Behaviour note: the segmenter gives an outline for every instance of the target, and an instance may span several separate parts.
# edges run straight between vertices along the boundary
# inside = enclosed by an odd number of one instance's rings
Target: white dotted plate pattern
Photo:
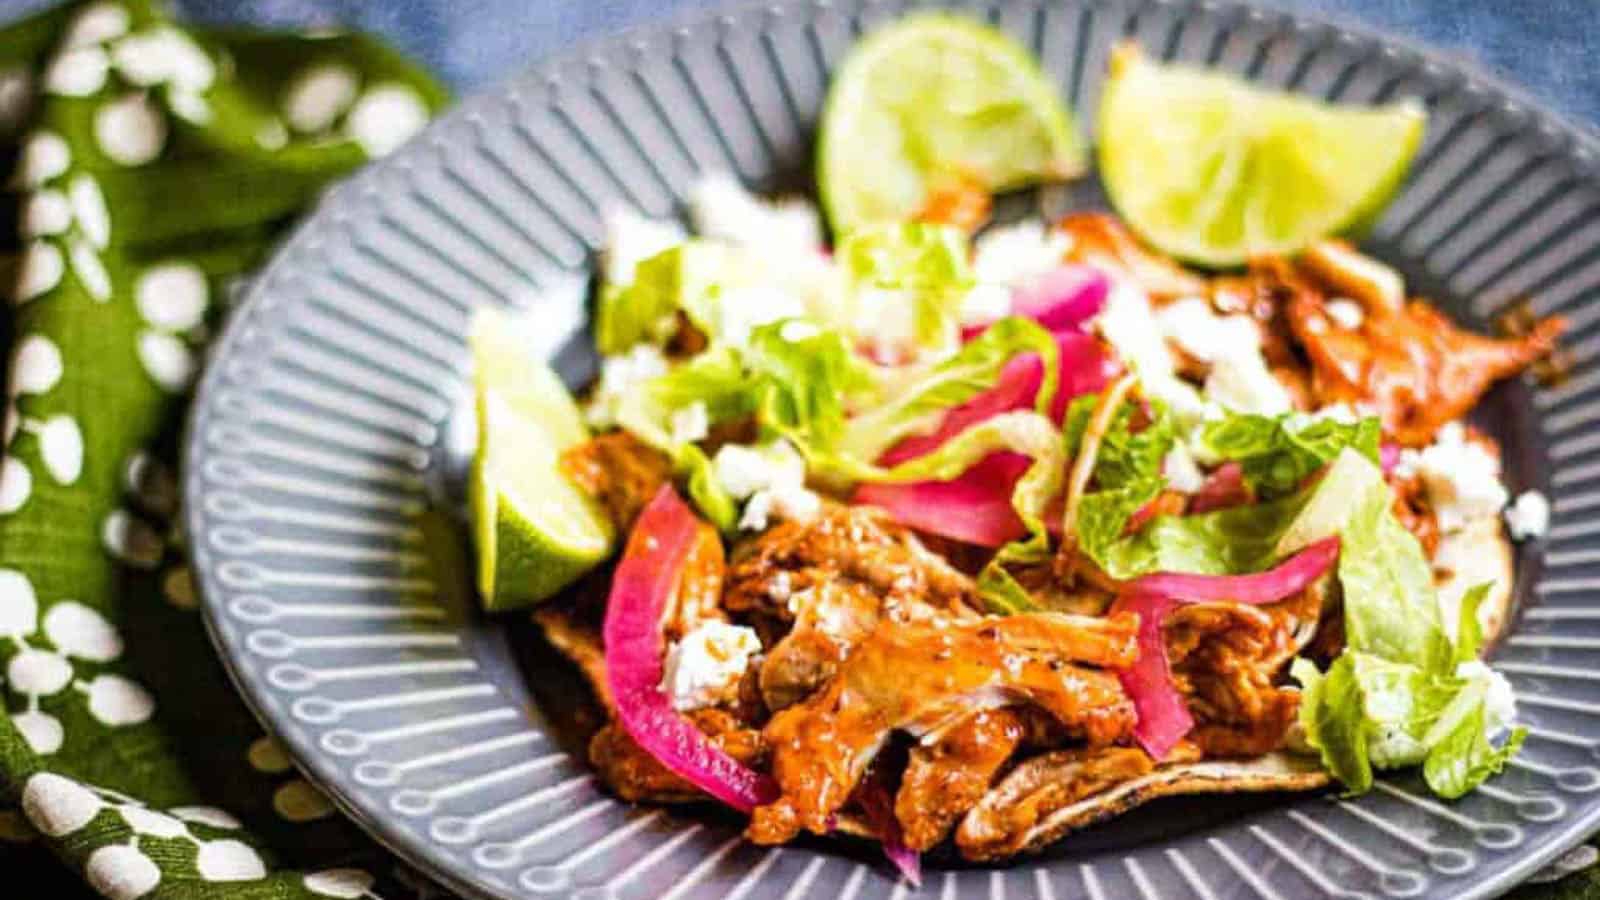
[[[455,110],[405,149],[333,192],[252,289],[205,376],[187,444],[187,512],[198,587],[216,640],[244,694],[313,780],[385,843],[463,894],[504,897],[665,898],[883,897],[906,893],[869,854],[822,845],[767,850],[743,844],[728,823],[616,803],[553,741],[507,645],[505,632],[532,627],[519,615],[484,622],[429,566],[418,516],[433,496],[459,491],[466,319],[478,303],[539,308],[567,375],[585,377],[582,292],[605,209],[622,204],[669,216],[698,171],[731,170],[763,188],[800,182],[828,73],[857,35],[905,8],[869,0],[783,0],[682,19],[572,51]],[[1570,318],[1577,373],[1561,388],[1509,387],[1492,397],[1486,424],[1505,440],[1513,488],[1544,487],[1554,498],[1554,525],[1542,547],[1521,551],[1519,623],[1496,657],[1517,688],[1530,740],[1506,774],[1456,804],[1432,800],[1414,779],[1389,780],[1359,800],[1305,797],[1244,805],[1219,800],[1122,822],[1000,869],[933,869],[921,896],[994,898],[1485,897],[1528,875],[1600,824],[1600,576],[1600,372],[1591,363],[1600,348],[1600,189],[1593,136],[1542,111],[1515,92],[1442,57],[1364,32],[1232,4],[1021,0],[966,8],[1030,44],[1086,124],[1091,121],[1109,46],[1126,35],[1160,57],[1203,62],[1271,84],[1356,103],[1419,95],[1431,108],[1428,136],[1409,183],[1368,242],[1426,292],[1478,323],[1523,296]],[[1078,191],[1051,190],[1027,201],[1051,213],[1083,199]]]

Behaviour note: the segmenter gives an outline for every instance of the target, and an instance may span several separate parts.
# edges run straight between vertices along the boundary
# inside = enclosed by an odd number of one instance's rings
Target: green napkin
[[[67,5],[0,30],[0,168],[11,173],[3,214],[4,287],[14,287],[3,460],[0,464],[0,683],[9,717],[0,715],[0,862],[10,878],[49,852],[107,897],[352,897],[417,893],[392,884],[396,865],[334,811],[260,728],[238,700],[204,635],[182,549],[174,468],[177,431],[204,346],[242,280],[326,185],[411,136],[448,98],[432,78],[372,39],[345,34],[293,35],[180,28],[146,0],[112,0]]]
[[[432,78],[371,39],[346,34],[292,35],[179,27],[146,0],[103,0],[64,6],[0,30],[0,173],[12,173],[0,206],[0,290],[13,285],[14,313],[0,327],[0,345],[11,346],[0,475],[0,692],[10,716],[0,716],[0,871],[38,897],[67,897],[86,883],[109,898],[337,898],[438,896],[438,891],[371,843],[306,782],[241,705],[205,637],[183,555],[174,467],[177,433],[203,348],[245,277],[327,184],[402,142],[448,99]],[[1600,895],[1593,851],[1584,847],[1516,895],[1521,900],[1569,900]]]

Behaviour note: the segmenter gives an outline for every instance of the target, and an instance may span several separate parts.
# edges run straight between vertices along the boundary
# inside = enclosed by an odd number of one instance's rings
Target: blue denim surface
[[[583,38],[603,34],[696,5],[706,5],[709,0],[173,0],[184,16],[213,21],[246,22],[268,25],[340,24],[379,33],[435,70],[460,91],[469,91],[520,70],[532,61]],[[1518,84],[1567,115],[1593,123],[1600,120],[1600,4],[1597,0],[1270,0],[1280,7],[1316,12],[1425,42],[1477,64]],[[0,22],[45,4],[50,0],[0,0]]]

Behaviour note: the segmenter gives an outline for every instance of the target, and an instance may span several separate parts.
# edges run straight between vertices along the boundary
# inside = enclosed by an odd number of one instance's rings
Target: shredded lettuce
[[[1355,422],[1343,422],[1330,418],[1312,419],[1300,413],[1273,417],[1240,413],[1201,425],[1193,450],[1197,456],[1211,462],[1240,461],[1246,483],[1262,498],[1274,498],[1297,491],[1309,477],[1335,458],[1347,447],[1353,448],[1375,464],[1378,460],[1381,430],[1379,420],[1368,417]]]
[[[1160,494],[1167,484],[1162,471],[1163,461],[1177,440],[1177,427],[1166,404],[1152,400],[1147,408],[1132,402],[1126,403],[1116,412],[1096,454],[1092,480],[1094,488],[1080,498],[1074,530],[1080,549],[1107,573],[1117,578],[1131,577],[1126,527],[1133,516]],[[1075,398],[1069,407],[1064,425],[1064,443],[1075,454],[1099,397],[1091,393]]]
[[[859,460],[875,460],[901,439],[935,425],[944,413],[995,386],[1002,370],[1013,358],[1028,352],[1037,354],[1043,362],[1043,376],[1034,406],[1041,413],[1048,412],[1054,399],[1059,378],[1059,349],[1053,337],[1039,324],[1023,318],[1006,318],[996,322],[955,354],[910,383],[901,386],[887,402],[862,412],[847,423],[839,450]]]
[[[1419,543],[1393,515],[1393,497],[1374,464],[1347,447],[1335,462],[1335,469],[1367,467],[1366,487],[1346,499],[1338,574],[1343,600],[1346,649],[1321,676],[1307,660],[1297,660],[1292,671],[1303,687],[1301,719],[1309,743],[1318,750],[1325,765],[1354,794],[1370,789],[1374,770],[1423,765],[1425,781],[1440,797],[1459,797],[1498,771],[1521,743],[1522,731],[1515,729],[1498,749],[1489,740],[1491,730],[1507,723],[1496,721],[1490,698],[1497,676],[1476,660],[1484,637],[1477,617],[1488,586],[1475,587],[1463,599],[1454,641],[1446,627],[1431,569]],[[1326,521],[1328,505],[1313,498],[1303,507]]]
[[[866,226],[844,234],[834,250],[848,284],[845,318],[854,323],[855,336],[874,345],[927,350],[953,348],[959,339],[958,309],[973,281],[965,232],[953,226],[909,222]]]
[[[595,324],[597,350],[603,355],[621,354],[639,342],[664,343],[671,334],[676,313],[681,310],[704,318],[729,269],[727,249],[707,242],[691,240],[641,261],[635,268],[633,281],[628,285],[606,284],[600,292]]]
[[[1455,799],[1471,791],[1489,777],[1500,772],[1508,760],[1518,752],[1527,734],[1526,727],[1514,728],[1498,748],[1489,741],[1488,716],[1483,695],[1487,689],[1478,682],[1461,692],[1441,717],[1440,726],[1426,738],[1431,747],[1423,766],[1424,779],[1434,793],[1448,799]],[[1458,716],[1451,714],[1457,709],[1461,710]]]
[[[845,430],[847,412],[852,401],[872,395],[876,386],[867,364],[854,354],[842,334],[797,320],[785,320],[754,328],[744,355],[747,390],[752,398],[760,426],[787,438],[808,457],[808,468],[831,468],[825,464],[836,455],[837,444]]]
[[[1338,575],[1345,594],[1344,621],[1347,647],[1388,660],[1417,665],[1427,672],[1449,671],[1455,653],[1444,626],[1430,566],[1417,539],[1392,515],[1393,494],[1385,487],[1360,497],[1343,526]]]

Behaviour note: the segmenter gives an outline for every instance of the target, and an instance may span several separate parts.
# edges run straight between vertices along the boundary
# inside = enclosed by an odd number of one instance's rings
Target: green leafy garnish
[[[918,349],[954,348],[959,338],[958,311],[961,301],[974,282],[969,263],[966,233],[954,226],[907,222],[864,226],[844,234],[834,252],[848,283],[846,318],[857,326],[857,337],[876,344]]]
[[[600,292],[595,322],[596,348],[603,355],[621,354],[641,342],[662,344],[670,337],[677,311],[690,310],[704,318],[729,269],[729,250],[719,245],[702,241],[690,241],[643,260],[636,266],[632,283],[626,285],[606,284]]]
[[[1309,662],[1297,659],[1292,672],[1304,689],[1300,716],[1310,744],[1318,750],[1325,765],[1353,793],[1370,789],[1374,770],[1423,764],[1425,780],[1440,797],[1459,797],[1499,770],[1522,742],[1520,728],[1496,749],[1487,738],[1494,723],[1491,702],[1497,677],[1476,659],[1484,636],[1477,616],[1488,586],[1478,586],[1463,598],[1456,638],[1452,640],[1445,625],[1431,569],[1420,544],[1393,515],[1393,496],[1374,464],[1352,448],[1343,449],[1323,483],[1339,473],[1339,490],[1345,491],[1338,576],[1343,598],[1346,648],[1323,675]],[[1332,524],[1332,500],[1325,494],[1309,498],[1289,530],[1311,540]]]
[[[1436,737],[1430,735],[1432,749],[1423,765],[1424,779],[1435,794],[1448,799],[1459,798],[1502,770],[1506,762],[1518,752],[1527,734],[1526,727],[1515,727],[1498,749],[1488,739],[1486,707],[1483,698],[1474,696],[1471,689],[1463,692],[1453,706],[1460,706],[1464,711],[1458,719],[1452,719],[1448,710],[1441,718],[1442,723],[1455,723]]]
[[[803,321],[783,321],[754,328],[744,355],[747,387],[761,427],[789,439],[808,458],[808,470],[822,476],[839,468],[831,463],[845,428],[849,401],[873,392],[876,386],[868,367],[852,350],[839,332],[819,329]]]
[[[1085,492],[1079,502],[1074,530],[1080,549],[1113,578],[1127,577],[1117,548],[1124,542],[1127,526],[1134,514],[1157,497],[1167,483],[1162,471],[1163,461],[1177,441],[1177,427],[1165,404],[1152,401],[1147,409],[1129,401],[1118,409],[1100,443],[1092,475],[1093,489]],[[1068,409],[1063,431],[1069,453],[1076,453],[1099,397],[1092,394],[1074,398]]]
[[[1365,418],[1353,423],[1342,422],[1330,418],[1312,419],[1300,414],[1272,417],[1239,413],[1202,425],[1195,448],[1196,455],[1209,461],[1240,461],[1246,483],[1262,498],[1280,497],[1298,490],[1309,477],[1335,458],[1347,447],[1354,448],[1375,464],[1378,460],[1381,429],[1377,418]]]
[[[937,422],[944,413],[994,386],[1007,363],[1023,353],[1036,353],[1043,362],[1043,376],[1035,402],[1035,410],[1047,413],[1054,399],[1059,376],[1058,347],[1052,336],[1034,321],[1020,318],[1006,318],[992,324],[983,333],[963,346],[961,350],[910,383],[902,386],[883,404],[862,412],[847,423],[839,450],[861,461],[875,460],[899,440]]]

